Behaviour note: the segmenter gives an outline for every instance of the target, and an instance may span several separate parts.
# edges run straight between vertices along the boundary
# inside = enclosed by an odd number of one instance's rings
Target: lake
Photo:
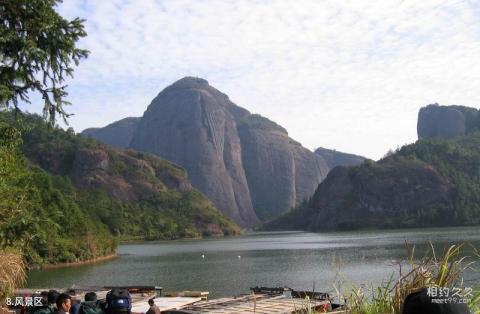
[[[416,252],[424,252],[431,241],[439,253],[450,244],[468,242],[480,247],[480,228],[476,227],[421,229],[344,232],[328,233],[282,232],[254,233],[238,237],[216,238],[201,240],[187,240],[125,244],[118,246],[119,259],[91,265],[53,269],[30,271],[28,278],[27,287],[69,287],[74,284],[82,286],[129,285],[155,285],[163,287],[165,291],[198,290],[210,291],[211,297],[231,296],[249,292],[249,287],[257,286],[287,286],[297,289],[312,290],[314,284],[316,291],[333,292],[339,281],[358,284],[377,284],[389,278],[398,268],[398,263],[405,260],[406,253],[405,242],[416,246]],[[479,274],[469,273],[466,278],[473,284],[478,285],[480,281]]]

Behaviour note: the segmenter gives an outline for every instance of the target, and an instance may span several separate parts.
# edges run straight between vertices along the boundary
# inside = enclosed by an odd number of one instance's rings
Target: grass
[[[468,269],[473,269],[480,256],[474,248],[474,253],[470,256],[465,255],[465,245],[460,245],[453,245],[446,249],[442,255],[437,255],[432,245],[425,255],[420,259],[415,258],[415,249],[407,246],[408,258],[408,266],[406,270],[399,263],[398,279],[394,280],[393,276],[378,287],[362,288],[356,287],[352,288],[345,298],[350,314],[401,314],[404,300],[406,296],[412,293],[431,286],[454,288],[469,288],[465,284],[463,278],[464,271]],[[480,314],[480,290],[478,286],[474,291],[473,296],[470,301],[469,306],[472,313]]]
[[[471,301],[469,305],[469,307],[472,313],[476,314],[480,314],[480,286],[479,286],[474,289],[474,296]]]
[[[0,306],[6,298],[13,292],[15,288],[23,284],[26,278],[25,265],[21,254],[14,252],[0,251]]]

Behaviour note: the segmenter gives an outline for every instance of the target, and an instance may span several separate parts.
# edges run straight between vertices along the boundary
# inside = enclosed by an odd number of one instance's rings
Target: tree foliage
[[[32,129],[21,120],[7,119],[0,112],[0,252],[13,248],[19,249],[28,263],[57,262],[77,261],[107,254],[113,252],[115,248],[115,244],[106,227],[95,221],[90,222],[90,217],[80,208],[79,203],[75,199],[76,195],[72,183],[59,177],[53,176],[39,168],[31,165],[22,152],[23,137]]]
[[[333,169],[321,184],[308,204],[298,207],[266,225],[266,229],[283,229],[288,230],[307,229],[312,230],[378,228],[429,227],[468,225],[480,225],[480,132],[473,132],[466,135],[448,139],[436,138],[420,140],[413,144],[404,146],[377,162],[369,161],[354,167],[340,167]]]
[[[185,173],[182,169],[160,158],[142,153],[131,153],[145,163],[145,167],[140,167],[137,162],[130,163],[121,158],[122,153],[95,140],[70,133],[57,127],[49,127],[40,117],[32,115],[20,115],[15,119],[13,113],[0,113],[0,125],[19,124],[8,141],[1,141],[9,144],[0,147],[0,166],[4,171],[0,177],[0,249],[10,247],[21,247],[28,264],[73,262],[110,254],[115,251],[116,240],[143,239],[151,240],[206,236],[220,233],[233,234],[239,232],[238,227],[211,205],[203,195],[196,190],[182,191],[168,187],[160,180],[162,175],[179,181],[186,180]],[[77,151],[104,151],[108,156],[108,168],[101,171],[105,178],[125,178],[127,184],[151,184],[162,187],[158,192],[138,200],[122,200],[112,196],[105,188],[99,187],[94,188],[80,187],[74,184],[78,178],[76,162]],[[151,167],[156,170],[152,173],[147,170]]]
[[[67,95],[65,79],[73,74],[73,65],[77,65],[81,59],[88,57],[88,51],[76,47],[77,40],[86,36],[82,19],[76,18],[70,21],[59,15],[55,10],[55,6],[59,4],[62,0],[0,0],[0,107],[13,107],[18,109],[19,101],[29,102],[29,90],[40,93],[44,101],[44,117],[53,124],[58,113],[64,119],[69,116],[64,110],[64,105],[69,103],[64,99]]]

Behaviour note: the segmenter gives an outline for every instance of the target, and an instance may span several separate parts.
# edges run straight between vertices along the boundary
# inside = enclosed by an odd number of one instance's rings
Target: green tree
[[[20,144],[22,143],[21,134],[18,130],[19,126],[11,126],[0,120],[0,254],[4,250],[12,247],[19,248],[25,256],[29,256],[29,244],[32,239],[36,237],[36,233],[39,228],[39,217],[36,209],[39,208],[38,195],[38,189],[35,185],[34,178],[26,160],[20,151]]]
[[[40,93],[44,101],[44,117],[53,125],[58,114],[65,120],[69,116],[64,110],[64,105],[69,104],[65,99],[67,95],[65,79],[73,74],[73,65],[78,65],[80,59],[87,57],[89,52],[76,47],[77,41],[86,35],[83,24],[84,20],[77,18],[70,21],[59,15],[54,9],[62,0],[0,0],[0,108],[11,107],[18,109],[19,101],[30,102],[28,94],[31,91]]]
[[[86,35],[82,19],[76,18],[70,21],[59,15],[54,9],[62,0],[0,0],[0,111],[13,108],[18,111],[20,101],[29,102],[29,92],[39,93],[44,101],[44,118],[53,126],[58,115],[65,120],[69,116],[64,110],[64,105],[69,104],[65,99],[67,95],[65,79],[73,75],[73,66],[78,64],[81,59],[88,57],[88,51],[76,47],[77,41]],[[32,172],[26,161],[19,151],[21,140],[20,130],[16,122],[6,123],[0,120],[0,257],[2,273],[10,276],[0,276],[0,305],[8,292],[25,279],[24,265],[25,252],[9,252],[11,246],[32,247],[30,242],[39,240],[37,235],[38,219],[34,214],[39,207],[37,188],[34,186]],[[49,221],[47,216],[45,221]]]

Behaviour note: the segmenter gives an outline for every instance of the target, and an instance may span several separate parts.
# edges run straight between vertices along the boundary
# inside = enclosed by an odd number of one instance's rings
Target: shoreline
[[[182,241],[195,241],[213,239],[219,239],[233,237],[241,236],[246,234],[247,233],[243,232],[242,233],[234,235],[230,235],[218,234],[206,236],[192,237],[181,237],[173,239],[157,239],[153,240],[137,239],[125,239],[119,240],[119,245],[124,245],[132,244],[153,243],[173,242]]]
[[[118,258],[118,253],[113,253],[115,254],[111,254],[87,260],[75,262],[71,262],[54,264],[46,264],[36,265],[30,269],[33,269],[31,270],[52,269],[57,268],[72,267],[81,266],[90,264],[94,264],[111,260]]]

